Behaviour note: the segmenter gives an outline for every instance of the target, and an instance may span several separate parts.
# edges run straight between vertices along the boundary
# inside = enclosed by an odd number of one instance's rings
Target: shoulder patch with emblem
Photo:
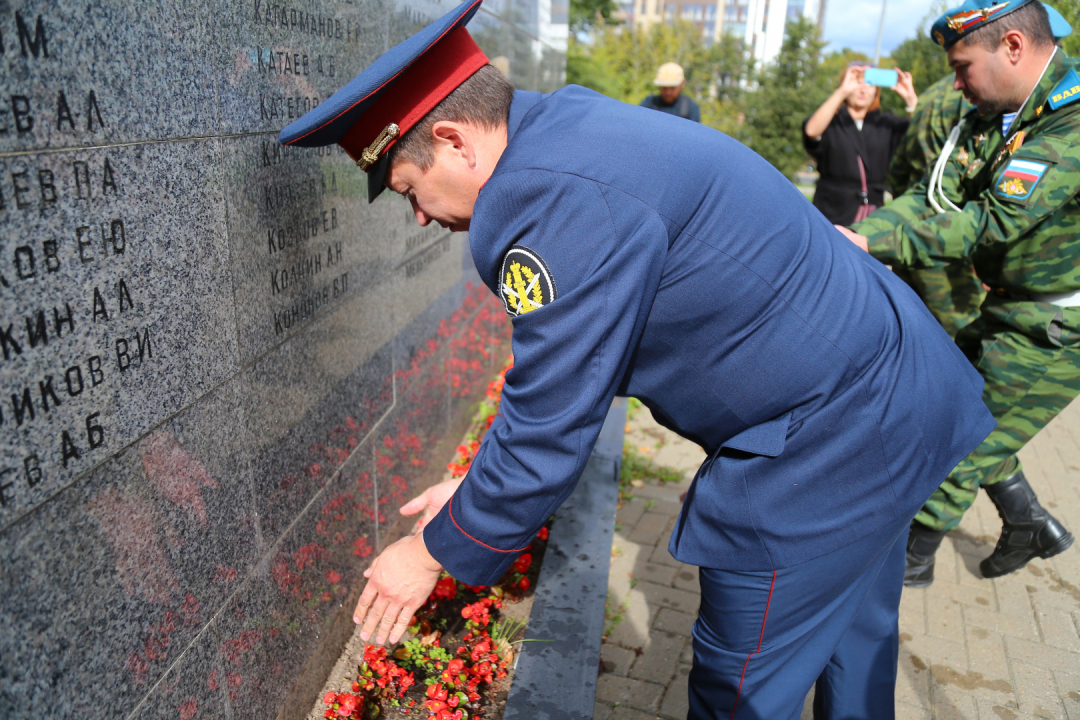
[[[1016,201],[1024,201],[1030,198],[1037,185],[1048,169],[1049,164],[1040,162],[1015,158],[1011,158],[995,183],[995,194],[1001,198]]]
[[[1052,110],[1056,110],[1063,106],[1078,100],[1080,100],[1080,78],[1075,69],[1070,69],[1063,80],[1056,85],[1052,90],[1050,94],[1049,103]]]
[[[530,312],[546,305],[557,298],[558,293],[555,281],[543,259],[531,249],[515,244],[505,255],[500,269],[500,293],[506,313],[512,317]]]

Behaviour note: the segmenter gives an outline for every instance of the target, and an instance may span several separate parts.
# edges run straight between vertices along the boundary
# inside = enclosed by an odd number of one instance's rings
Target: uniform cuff
[[[904,264],[898,260],[896,249],[896,228],[892,226],[881,227],[873,218],[851,225],[850,230],[863,235],[867,238],[869,254],[882,262],[889,264]]]
[[[455,579],[471,586],[491,586],[497,582],[525,548],[502,550],[485,543],[477,534],[462,528],[453,512],[453,497],[424,529],[423,534],[427,550],[444,568]]]

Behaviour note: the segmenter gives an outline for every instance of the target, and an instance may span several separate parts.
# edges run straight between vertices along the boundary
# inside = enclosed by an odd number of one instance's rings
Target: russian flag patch
[[[995,192],[999,197],[1016,201],[1024,201],[1030,198],[1037,185],[1048,169],[1049,164],[1035,161],[1014,158],[1010,160],[1000,175],[995,186]]]

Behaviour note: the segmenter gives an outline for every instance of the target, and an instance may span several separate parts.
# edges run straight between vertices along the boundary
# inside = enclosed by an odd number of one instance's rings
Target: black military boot
[[[912,522],[907,543],[906,562],[904,581],[905,587],[924,588],[932,584],[934,577],[935,554],[946,533],[942,531],[935,531],[917,522]]]
[[[1022,471],[1018,471],[1002,482],[983,487],[997,508],[1003,523],[1002,533],[993,553],[979,564],[984,578],[993,578],[1005,575],[1021,568],[1035,557],[1049,558],[1062,552],[1072,545],[1074,538],[1068,530],[1042,507]]]

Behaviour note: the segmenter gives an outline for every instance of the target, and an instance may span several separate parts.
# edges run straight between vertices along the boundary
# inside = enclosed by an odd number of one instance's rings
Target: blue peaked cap
[[[383,54],[362,72],[326,100],[281,131],[279,139],[280,144],[304,147],[316,147],[339,143],[369,175],[369,202],[382,191],[386,168],[387,150],[430,110],[480,67],[487,64],[487,58],[463,28],[478,10],[483,0],[466,0],[453,10]]]

